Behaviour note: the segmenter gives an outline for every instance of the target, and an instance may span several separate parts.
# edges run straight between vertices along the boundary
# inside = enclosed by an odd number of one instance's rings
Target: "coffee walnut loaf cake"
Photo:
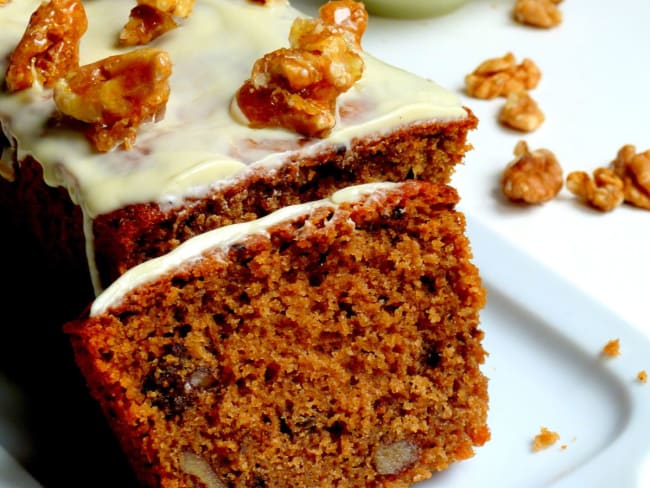
[[[96,294],[130,267],[167,252],[192,236],[223,225],[255,219],[285,206],[326,197],[334,191],[352,184],[413,179],[446,183],[469,147],[465,138],[478,121],[457,97],[433,83],[381,62],[361,50],[360,37],[367,19],[360,3],[348,1],[327,3],[321,21],[331,38],[313,40],[308,29],[320,32],[322,25],[311,24],[286,1],[200,0],[165,4],[193,4],[192,12],[159,11],[165,32],[123,34],[134,0],[49,0],[20,0],[0,4],[0,73],[6,74],[0,97],[0,209],[42,242],[52,259],[63,262],[66,273],[90,273]],[[298,53],[313,64],[307,72],[322,80],[305,87],[282,55]],[[331,42],[350,68],[351,77],[339,76],[339,63],[319,57],[320,42]],[[289,94],[279,102],[297,114],[287,122],[281,113],[253,106],[256,100],[276,100],[277,93]],[[159,2],[139,2],[128,23],[148,18],[143,13]],[[54,44],[45,52],[39,36]],[[38,9],[50,9],[51,15],[42,14],[29,16]],[[42,75],[53,64],[59,71]],[[63,67],[55,61],[63,55]]]
[[[464,216],[454,209],[458,194],[449,186],[415,182],[362,185],[337,192],[327,199],[288,207],[256,221],[227,226],[190,239],[170,253],[130,269],[97,298],[86,317],[67,325],[78,363],[142,482],[153,487],[313,487],[408,486],[473,454],[473,447],[487,442],[487,381],[479,369],[484,359],[478,313],[486,299],[464,230]]]

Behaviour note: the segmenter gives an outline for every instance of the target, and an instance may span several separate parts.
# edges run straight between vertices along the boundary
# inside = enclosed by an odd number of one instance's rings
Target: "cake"
[[[167,69],[169,88],[163,113],[151,113],[137,130],[137,137],[109,150],[97,150],[87,139],[78,121],[62,115],[47,80],[13,92],[6,81],[0,94],[0,213],[16,222],[22,233],[37,238],[53,265],[87,284],[89,299],[134,265],[166,253],[188,238],[224,225],[253,220],[283,207],[322,198],[348,185],[414,179],[446,184],[468,148],[467,133],[477,125],[476,117],[454,95],[433,82],[385,64],[362,50],[364,69],[360,78],[335,100],[335,127],[315,137],[280,127],[254,127],[243,122],[232,101],[258,59],[275,49],[286,48],[294,19],[305,17],[285,1],[196,0],[191,12],[172,29],[147,43],[149,48],[166,54],[159,64]],[[84,68],[112,56],[127,55],[136,49],[117,42],[133,4],[133,0],[96,0],[83,3],[87,26],[73,22],[68,27],[78,35],[78,64]],[[0,73],[7,73],[11,58],[41,0],[20,0],[0,4]],[[53,0],[45,4],[79,13],[79,0]],[[36,63],[30,59],[29,74]]]
[[[99,295],[83,317],[66,325],[78,364],[142,483],[154,487],[221,487],[408,486],[473,455],[473,447],[487,442],[487,382],[479,367],[485,358],[478,314],[486,299],[465,232],[464,215],[455,209],[457,191],[445,185],[411,181],[402,183],[377,183],[345,188],[324,199],[287,207],[254,221],[225,226],[191,238],[167,254],[131,268]]]

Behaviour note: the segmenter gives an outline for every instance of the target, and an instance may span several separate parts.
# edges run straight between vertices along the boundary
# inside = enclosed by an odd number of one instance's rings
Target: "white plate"
[[[568,192],[543,207],[524,209],[507,204],[498,194],[498,178],[517,140],[525,137],[531,146],[553,149],[566,171],[577,169],[589,170],[608,163],[622,144],[633,143],[640,149],[650,149],[650,65],[646,61],[650,44],[650,1],[624,0],[615,3],[573,0],[559,4],[565,19],[559,28],[541,31],[516,25],[509,16],[513,0],[474,0],[446,17],[414,21],[372,18],[363,45],[380,58],[438,82],[457,92],[481,119],[479,130],[470,135],[474,148],[453,179],[462,196],[461,208],[469,215],[469,234],[490,295],[482,317],[489,357],[484,369],[490,380],[492,440],[472,458],[423,483],[421,487],[601,487],[644,488],[650,485],[650,386],[635,381],[637,371],[650,368],[650,324],[647,319],[647,281],[650,274],[650,213],[625,207],[604,216],[575,204]],[[540,130],[526,136],[500,128],[496,121],[501,100],[479,101],[464,97],[463,77],[485,58],[503,55],[512,50],[518,59],[529,56],[539,64],[544,77],[533,94],[548,118]],[[43,448],[25,411],[48,412],[48,404],[33,405],[31,397],[2,378],[0,371],[0,442],[15,458],[27,460]],[[91,415],[91,421],[53,430],[66,448],[66,436],[84,441],[67,456],[57,452],[56,442],[47,443],[46,455],[56,455],[63,473],[80,469],[74,452],[102,450],[106,435],[75,436],[100,421]],[[32,488],[39,485],[0,447],[0,488]],[[538,453],[531,453],[531,441],[542,425],[560,433],[559,444]],[[599,356],[600,348],[613,337],[621,340],[622,356],[606,361]],[[97,463],[103,476],[114,470],[115,452]],[[313,14],[318,2],[295,0],[294,4]]]

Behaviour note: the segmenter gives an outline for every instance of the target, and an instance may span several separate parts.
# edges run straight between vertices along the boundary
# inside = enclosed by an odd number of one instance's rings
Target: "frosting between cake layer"
[[[173,73],[170,80],[171,92],[164,119],[140,127],[134,149],[96,153],[81,133],[69,128],[53,126],[51,122],[55,109],[50,90],[38,86],[15,94],[0,93],[0,121],[17,141],[19,159],[31,155],[43,165],[45,181],[52,186],[64,186],[89,219],[129,204],[153,201],[171,205],[188,196],[199,196],[208,189],[257,167],[276,168],[294,149],[319,151],[325,145],[348,144],[354,138],[388,131],[400,126],[419,121],[460,119],[467,116],[458,97],[432,82],[387,65],[364,52],[365,71],[362,79],[337,101],[343,115],[327,139],[306,139],[290,131],[278,129],[252,129],[237,121],[230,111],[233,96],[249,74],[254,61],[266,53],[288,45],[288,33],[293,19],[301,13],[286,3],[277,2],[264,6],[245,0],[197,0],[192,14],[180,27],[165,34],[150,44],[169,53],[173,63]],[[125,51],[116,46],[117,36],[134,4],[133,0],[95,0],[84,4],[88,17],[88,30],[81,41],[81,65]],[[0,72],[5,73],[8,57],[22,35],[32,12],[39,6],[40,0],[14,0],[0,8]]]
[[[99,315],[118,303],[128,292],[145,283],[150,282],[186,263],[198,259],[207,251],[213,249],[224,250],[253,234],[266,234],[271,227],[309,214],[318,208],[328,206],[334,207],[342,203],[358,201],[366,195],[395,187],[398,183],[383,182],[358,185],[345,188],[334,193],[329,198],[291,206],[283,208],[257,220],[225,226],[196,236],[186,241],[167,254],[147,261],[130,269],[115,281],[96,298],[92,305],[90,313],[91,316]]]

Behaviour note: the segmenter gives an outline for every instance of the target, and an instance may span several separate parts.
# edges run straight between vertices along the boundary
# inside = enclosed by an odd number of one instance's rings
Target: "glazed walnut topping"
[[[538,105],[526,91],[517,91],[509,94],[499,116],[499,121],[503,124],[520,131],[527,132],[535,130],[544,122],[545,117]]]
[[[503,57],[489,59],[483,62],[471,73],[465,76],[465,81],[467,94],[475,98],[488,99],[507,95],[513,92],[518,92],[535,88],[541,77],[541,72],[535,63],[527,57],[518,65],[513,54],[509,52]]]
[[[610,211],[622,204],[624,199],[623,184],[613,171],[606,168],[597,168],[593,173],[593,178],[587,173],[583,171],[575,171],[570,173],[567,177],[567,187],[569,191],[596,209],[603,211]]]
[[[120,33],[119,40],[120,44],[130,46],[145,44],[178,26],[175,18],[186,18],[190,16],[194,4],[194,0],[138,0],[138,5],[131,10],[128,21]]]
[[[640,153],[636,152],[635,146],[627,144],[623,146],[619,151],[616,158],[609,166],[622,181],[623,185],[624,198],[626,202],[641,208],[650,210],[650,149]]]
[[[563,185],[563,178],[562,169],[555,156],[552,152],[546,149],[538,149],[534,151],[530,151],[525,141],[519,141],[514,150],[515,158],[504,170],[501,181],[502,192],[512,201],[534,204],[544,203],[554,198],[559,192]]]
[[[60,79],[54,87],[54,100],[58,109],[64,114],[89,124],[87,135],[98,151],[106,152],[121,143],[128,149],[134,144],[136,128],[144,122],[152,120],[161,115],[168,99],[170,91],[168,80],[171,74],[171,62],[167,53],[158,49],[143,48],[125,54],[109,57],[99,61],[70,71],[65,78]]]
[[[563,0],[516,0],[513,12],[514,19],[520,23],[542,28],[550,28],[559,25],[562,21],[562,14],[557,5]]]
[[[364,65],[361,55],[361,38],[366,28],[368,16],[363,4],[352,0],[334,0],[320,7],[318,19],[297,18],[292,25],[289,38],[291,48],[277,50],[265,55],[254,64],[250,79],[244,82],[236,96],[238,107],[248,120],[250,127],[280,127],[289,129],[306,136],[325,137],[335,125],[336,100],[339,95],[347,90],[362,77]]]
[[[27,89],[38,83],[46,87],[50,87],[70,70],[77,67],[79,63],[79,42],[87,28],[87,16],[80,0],[51,0],[42,3],[32,15],[22,38],[10,57],[9,64],[5,78],[7,89],[11,92]]]

